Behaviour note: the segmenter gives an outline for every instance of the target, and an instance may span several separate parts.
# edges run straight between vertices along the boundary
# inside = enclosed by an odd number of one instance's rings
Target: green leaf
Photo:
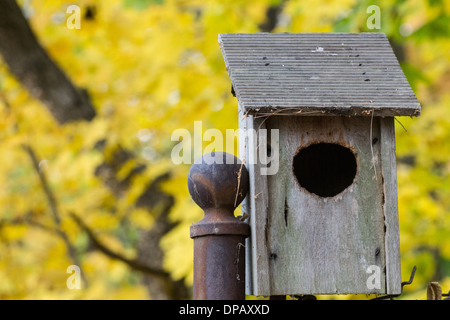
[[[150,5],[159,4],[163,4],[164,0],[123,0],[123,3],[126,8],[132,8],[138,10],[142,10],[146,8]]]
[[[423,82],[421,83],[430,84],[431,82],[419,68],[409,63],[401,63],[401,67],[413,91],[416,91],[418,83]]]
[[[413,36],[419,40],[428,39],[446,38],[450,36],[450,28],[448,27],[450,24],[450,15],[442,14],[435,19],[425,24],[413,33]]]

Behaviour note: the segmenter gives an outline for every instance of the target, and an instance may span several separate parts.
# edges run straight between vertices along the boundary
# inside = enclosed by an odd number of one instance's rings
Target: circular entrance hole
[[[293,166],[293,170],[298,182],[302,187],[310,192],[322,197],[332,197],[340,193],[353,183],[357,169],[357,162],[354,153],[348,148],[338,144],[328,143],[317,143],[302,149],[294,156]]]

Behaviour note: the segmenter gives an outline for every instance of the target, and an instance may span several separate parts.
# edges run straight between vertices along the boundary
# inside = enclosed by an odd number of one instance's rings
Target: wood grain
[[[393,119],[362,117],[290,117],[272,116],[264,120],[249,116],[243,121],[249,126],[280,130],[280,157],[279,170],[276,175],[262,176],[258,174],[258,165],[249,165],[251,188],[246,209],[250,214],[251,235],[248,241],[250,257],[247,277],[251,285],[247,287],[248,293],[256,295],[317,294],[363,294],[376,293],[397,294],[400,287],[400,267],[395,166],[395,147],[393,133]],[[311,193],[301,187],[293,174],[293,159],[298,150],[319,142],[336,143],[349,148],[354,152],[357,160],[357,171],[353,184],[335,197],[321,197]],[[380,288],[368,288],[367,283],[369,266],[378,266],[380,271]],[[243,151],[248,157],[260,146],[257,141],[246,144]]]
[[[420,106],[402,70],[386,36],[381,33],[249,33],[219,34],[219,41],[225,62],[236,96],[243,111],[253,114],[268,114],[347,115],[371,115],[372,110],[376,116],[419,116]]]

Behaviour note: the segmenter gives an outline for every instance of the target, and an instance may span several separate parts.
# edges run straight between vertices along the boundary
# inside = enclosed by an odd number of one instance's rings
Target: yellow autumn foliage
[[[87,89],[98,114],[91,122],[80,121],[59,126],[40,102],[31,97],[11,75],[0,58],[0,284],[0,299],[151,299],[142,280],[142,274],[92,248],[86,234],[70,216],[75,213],[91,228],[104,245],[130,259],[136,257],[137,239],[141,231],[151,229],[161,208],[146,210],[135,206],[136,201],[149,184],[167,171],[171,176],[159,186],[175,200],[168,217],[176,226],[162,239],[160,246],[164,253],[164,267],[174,280],[184,280],[187,286],[192,285],[192,241],[189,237],[189,226],[204,217],[201,209],[191,200],[187,188],[188,164],[176,165],[171,161],[172,131],[183,127],[193,134],[194,121],[202,121],[203,131],[216,127],[225,137],[226,129],[238,128],[237,102],[230,92],[231,87],[217,40],[219,32],[258,32],[266,21],[268,7],[281,5],[281,0],[220,1],[178,0],[38,0],[21,1],[21,5],[42,45],[78,87]],[[402,280],[407,280],[414,264],[418,267],[414,284],[406,288],[406,297],[425,299],[427,282],[439,276],[444,290],[450,290],[450,69],[450,1],[408,1],[384,0],[378,2],[381,12],[381,30],[369,30],[366,24],[368,0],[335,0],[324,2],[309,1],[284,1],[273,32],[385,32],[394,43],[404,71],[424,109],[418,119],[398,118],[396,123],[398,170],[398,191],[402,270]],[[119,146],[131,152],[133,156],[117,172],[117,179],[125,179],[138,163],[144,163],[147,167],[131,180],[127,192],[118,198],[95,173],[100,164],[113,161]],[[76,251],[81,270],[89,284],[80,290],[70,290],[65,283],[68,278],[67,267],[74,264],[67,245],[58,233],[63,233]],[[61,223],[55,223],[51,206],[35,168],[22,145],[31,146],[39,159],[39,169],[45,176],[58,207]],[[69,29],[66,23],[70,15],[66,10],[69,5],[77,5],[81,10],[80,29]],[[101,151],[97,146],[102,140],[106,141]],[[90,19],[85,13],[93,9]]]

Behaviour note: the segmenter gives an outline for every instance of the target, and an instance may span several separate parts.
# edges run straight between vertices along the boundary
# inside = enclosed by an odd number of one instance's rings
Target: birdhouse
[[[382,33],[288,33],[278,34],[257,33],[253,34],[219,34],[219,42],[232,86],[232,91],[238,100],[240,127],[240,157],[248,169],[250,189],[241,209],[249,216],[250,234],[246,244],[246,293],[260,296],[310,294],[401,294],[401,284],[394,121],[396,116],[419,116],[420,106],[404,75],[386,36]]]

